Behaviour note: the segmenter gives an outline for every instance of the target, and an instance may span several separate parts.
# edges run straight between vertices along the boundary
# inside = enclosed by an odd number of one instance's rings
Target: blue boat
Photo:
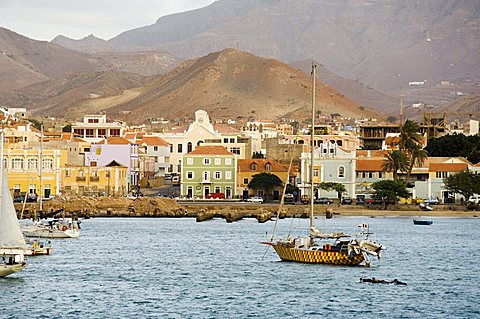
[[[432,225],[433,223],[433,221],[429,220],[413,220],[414,225]]]

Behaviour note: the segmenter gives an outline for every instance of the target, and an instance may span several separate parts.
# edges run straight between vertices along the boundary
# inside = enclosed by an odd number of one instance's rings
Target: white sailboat
[[[368,268],[370,265],[369,255],[373,255],[380,259],[381,253],[386,247],[369,239],[370,234],[368,225],[364,224],[359,225],[361,231],[359,235],[354,237],[342,232],[338,233],[324,233],[317,229],[314,222],[314,190],[313,173],[314,145],[315,103],[315,77],[316,65],[312,64],[312,116],[310,165],[310,185],[311,189],[310,204],[310,216],[309,235],[307,236],[293,237],[289,236],[279,239],[275,239],[275,233],[278,220],[278,215],[277,217],[272,235],[270,241],[262,243],[272,246],[282,261],[286,261],[304,263],[327,264],[350,266],[360,265],[362,263]],[[324,242],[329,240],[334,242]]]
[[[0,165],[0,250],[0,277],[4,277],[16,272],[23,270],[27,265],[25,258],[24,252],[27,248],[26,243],[19,224],[8,185],[6,174],[3,168],[3,132],[1,132]]]
[[[26,237],[47,238],[77,238],[80,236],[80,232],[79,221],[73,221],[72,218],[62,218],[60,219],[54,219],[40,222],[36,222],[36,223],[30,226],[26,226],[22,228],[23,233]]]

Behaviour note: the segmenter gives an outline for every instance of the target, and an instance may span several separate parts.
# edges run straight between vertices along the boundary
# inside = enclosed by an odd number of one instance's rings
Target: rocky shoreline
[[[277,213],[279,204],[232,204],[215,202],[201,203],[178,203],[174,200],[168,198],[148,197],[143,197],[132,199],[121,197],[117,198],[66,196],[43,202],[43,213],[40,215],[38,203],[27,203],[22,213],[23,204],[17,202],[15,205],[19,218],[49,217],[76,216],[82,218],[105,217],[186,217],[195,218],[199,222],[221,217],[228,222],[232,222],[247,218],[255,218],[261,223],[271,220]],[[391,206],[386,210],[382,210],[377,207],[369,207],[350,205],[345,206],[337,205],[315,205],[315,216],[357,216],[378,217],[411,216],[464,217],[476,217],[480,216],[479,212],[467,210],[464,206],[442,205],[437,205],[433,211],[421,211],[418,206],[408,205],[399,205]],[[280,214],[280,218],[308,218],[308,205],[285,205]]]

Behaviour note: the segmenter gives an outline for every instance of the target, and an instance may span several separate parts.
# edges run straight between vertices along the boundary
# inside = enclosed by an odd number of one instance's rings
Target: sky
[[[214,0],[0,0],[0,26],[35,40],[44,40],[49,41],[58,35],[62,35],[75,39],[80,39],[91,34],[103,39],[108,40],[124,31],[143,26],[153,24],[159,17],[174,13],[192,10],[204,7],[214,2]]]

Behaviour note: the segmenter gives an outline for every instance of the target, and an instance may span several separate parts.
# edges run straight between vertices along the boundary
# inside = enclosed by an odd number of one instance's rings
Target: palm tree
[[[408,170],[409,166],[409,160],[407,156],[406,156],[404,152],[397,150],[395,150],[385,155],[385,159],[382,165],[383,172],[384,171],[393,172],[393,178],[396,182],[398,174],[398,171],[404,172]]]
[[[419,123],[412,120],[406,120],[404,124],[400,128],[400,134],[399,149],[402,150],[407,151],[414,147],[415,144],[422,144],[423,135],[419,132],[420,128]]]
[[[424,161],[428,158],[428,152],[422,148],[420,144],[414,144],[412,148],[408,151],[410,156],[408,170],[405,181],[407,184],[414,166],[416,165],[419,166],[423,165]]]
[[[420,127],[419,123],[412,120],[406,120],[404,124],[400,128],[400,134],[399,149],[405,152],[408,159],[408,164],[407,173],[406,177],[405,182],[407,182],[415,165],[422,165],[424,161],[428,158],[428,153],[424,150],[422,146],[423,136],[419,131]]]

